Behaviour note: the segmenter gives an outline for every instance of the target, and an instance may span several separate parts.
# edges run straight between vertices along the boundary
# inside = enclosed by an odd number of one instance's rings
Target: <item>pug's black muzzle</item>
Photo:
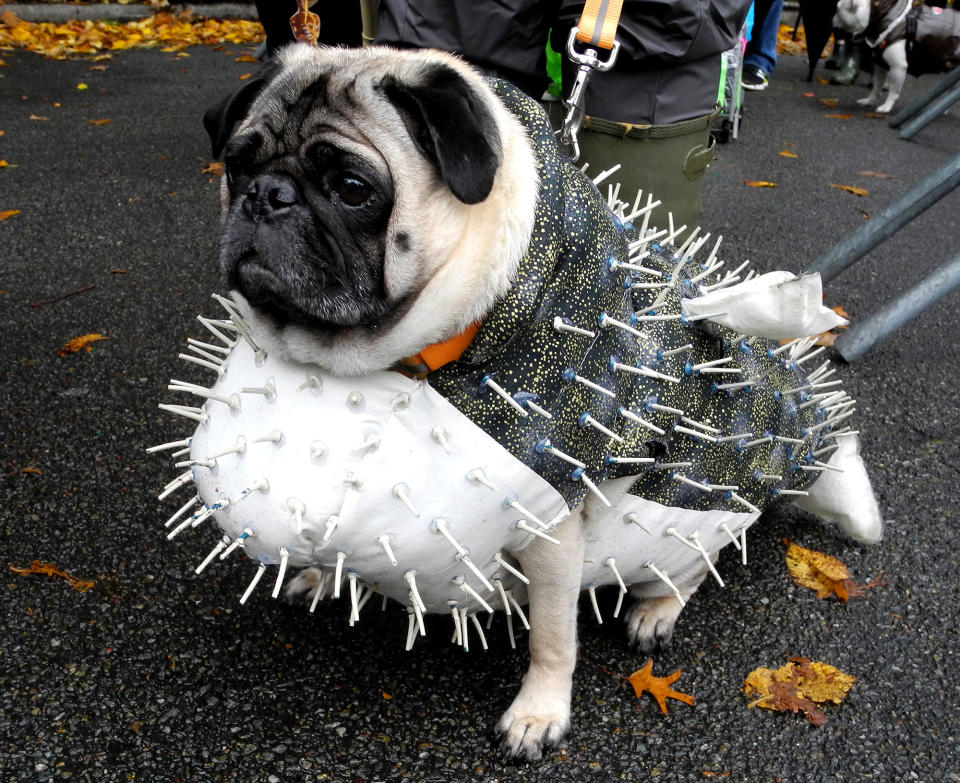
[[[325,329],[376,324],[387,310],[382,291],[382,249],[371,247],[337,217],[336,212],[308,195],[294,177],[281,173],[262,173],[255,176],[237,193],[224,223],[220,246],[220,268],[225,284],[241,293],[251,305],[280,324],[295,323]]]

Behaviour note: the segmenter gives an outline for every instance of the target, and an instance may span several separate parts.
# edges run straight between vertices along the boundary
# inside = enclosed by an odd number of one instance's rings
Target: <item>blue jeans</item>
[[[744,60],[744,65],[753,65],[762,69],[768,75],[773,72],[777,61],[777,41],[779,24],[783,6],[783,0],[757,0],[754,5],[755,9],[754,24],[751,36],[746,48]]]

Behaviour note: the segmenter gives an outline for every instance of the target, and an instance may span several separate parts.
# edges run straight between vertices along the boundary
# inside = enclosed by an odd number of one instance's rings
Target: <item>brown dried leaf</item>
[[[91,353],[90,343],[108,339],[106,336],[96,333],[90,333],[73,338],[66,343],[62,348],[58,350],[57,355],[62,357],[72,353],[76,353],[84,349]]]
[[[851,193],[858,196],[865,196],[869,195],[869,191],[863,188],[854,186],[842,185],[831,183],[829,183],[829,187],[833,188]]]
[[[818,726],[826,722],[826,714],[816,705],[828,702],[839,704],[857,679],[828,664],[821,662],[812,662],[804,658],[794,658],[778,670],[759,667],[748,674],[742,689],[751,700],[748,708],[757,707],[778,711],[804,712],[810,722]]]
[[[858,176],[865,176],[877,178],[882,179],[892,179],[896,176],[888,174],[866,170],[858,172]]]
[[[689,705],[693,705],[695,697],[673,690],[669,686],[680,677],[682,673],[680,669],[665,677],[658,677],[652,674],[653,659],[649,659],[643,668],[634,672],[627,678],[633,687],[638,699],[644,692],[648,692],[657,702],[663,714],[667,713],[666,699],[669,698],[677,700]]]
[[[64,579],[76,590],[83,593],[93,587],[94,582],[89,580],[83,580],[73,576],[62,570],[54,564],[45,562],[38,560],[33,560],[29,565],[23,568],[18,568],[12,565],[8,566],[10,570],[19,574],[41,574]]]

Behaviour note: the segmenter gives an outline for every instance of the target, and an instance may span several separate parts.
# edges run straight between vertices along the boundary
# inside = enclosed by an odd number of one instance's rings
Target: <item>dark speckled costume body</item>
[[[693,260],[681,265],[673,250],[653,243],[642,263],[657,274],[626,269],[636,231],[613,213],[592,182],[559,155],[549,123],[535,103],[505,82],[491,82],[498,96],[528,130],[539,161],[540,195],[535,230],[512,289],[487,318],[461,359],[430,374],[429,381],[444,397],[556,488],[572,509],[590,491],[583,475],[596,485],[609,478],[637,475],[628,492],[667,506],[691,509],[758,510],[783,490],[801,490],[817,476],[813,454],[822,436],[823,409],[816,405],[804,406],[806,375],[796,362],[771,354],[779,346],[740,335],[716,324],[679,318],[682,298],[700,294],[690,280],[705,271]],[[529,411],[526,418],[485,383],[489,377]],[[594,336],[556,328],[557,318]],[[618,458],[645,458],[650,462],[621,464]],[[582,463],[583,469],[557,455],[558,451]],[[711,370],[695,367],[724,358]]]

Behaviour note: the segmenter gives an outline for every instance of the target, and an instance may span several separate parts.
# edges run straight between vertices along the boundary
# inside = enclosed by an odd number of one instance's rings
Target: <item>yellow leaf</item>
[[[857,679],[828,664],[803,658],[795,658],[776,671],[761,666],[748,674],[743,685],[744,692],[751,699],[748,708],[759,707],[775,711],[804,712],[812,724],[819,726],[826,722],[826,715],[817,705],[828,702],[839,704]]]
[[[641,669],[634,672],[627,678],[633,687],[638,699],[644,692],[648,692],[657,702],[663,714],[667,713],[666,699],[671,698],[692,706],[695,701],[694,697],[671,689],[670,685],[680,677],[682,673],[680,669],[665,677],[658,677],[652,674],[653,659],[648,659],[647,663]]]
[[[858,196],[865,196],[869,195],[869,191],[861,187],[842,185],[832,183],[828,183],[830,187],[848,192]]]
[[[57,353],[61,357],[71,353],[75,353],[85,349],[89,352],[91,351],[90,344],[99,341],[109,339],[105,336],[97,333],[91,333],[70,339]]]
[[[777,184],[772,182],[766,181],[753,181],[742,179],[742,183],[746,185],[751,187],[766,188],[776,188]]]
[[[101,119],[94,119],[88,120],[89,124],[100,126],[101,125],[109,124],[112,121],[108,118],[103,118]]]
[[[798,158],[798,155],[795,153],[785,149],[784,149],[777,153],[781,156],[789,158]]]
[[[82,82],[77,84],[76,89],[81,91],[89,89],[88,85]]]
[[[845,583],[850,577],[847,567],[839,560],[823,553],[801,547],[791,542],[787,542],[786,563],[789,572],[797,584],[814,590],[819,598],[825,598],[830,595],[834,595],[843,602],[848,602],[849,592]]]

